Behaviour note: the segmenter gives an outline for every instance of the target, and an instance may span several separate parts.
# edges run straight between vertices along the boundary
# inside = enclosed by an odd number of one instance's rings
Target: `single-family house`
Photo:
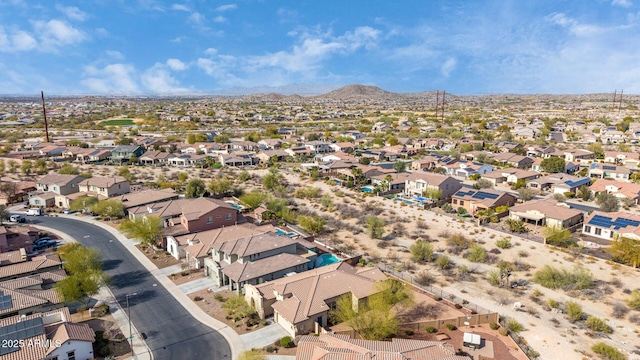
[[[0,253],[15,252],[21,249],[25,249],[25,260],[26,258],[26,254],[32,252],[32,245],[38,237],[39,231],[38,229],[30,226],[22,226],[6,227],[0,224]]]
[[[15,346],[10,342],[6,343],[10,345],[0,349],[0,355],[4,359],[35,359],[54,360],[58,359],[81,360],[87,360],[96,358],[93,349],[93,343],[95,339],[95,333],[87,323],[80,324],[72,322],[69,310],[65,307],[58,309],[30,314],[12,316],[12,317],[0,320],[0,333],[8,335],[5,339],[15,340]]]
[[[566,192],[571,192],[576,193],[579,187],[584,186],[589,186],[591,183],[591,179],[587,177],[579,177],[563,173],[556,173],[530,180],[527,184],[527,187],[540,191],[550,191],[555,194],[563,194]]]
[[[254,164],[254,158],[247,154],[240,155],[242,154],[221,154],[218,158],[220,164],[224,166],[235,167],[239,167],[250,166]]]
[[[78,192],[79,190],[78,184],[86,178],[76,175],[48,174],[37,180],[36,186],[38,191],[43,192],[52,192],[58,195],[66,195]]]
[[[623,166],[628,167],[636,168],[640,167],[640,154],[635,152],[625,152],[609,151],[605,151],[604,160],[605,163],[609,163]]]
[[[279,149],[283,143],[282,140],[275,138],[276,139],[272,139],[268,138],[270,139],[263,139],[259,141],[258,140],[258,145],[264,148],[265,149],[270,150]]]
[[[540,177],[540,173],[535,171],[524,170],[516,168],[507,168],[495,170],[489,173],[482,175],[481,178],[489,181],[495,186],[502,183],[514,184],[521,180],[527,182],[531,181]]]
[[[166,152],[151,150],[146,152],[138,158],[139,163],[143,165],[162,165],[166,164],[168,159],[173,156],[173,154]]]
[[[496,209],[496,207],[505,205],[510,206],[515,205],[517,198],[512,194],[491,189],[482,189],[478,190],[472,189],[461,189],[452,195],[451,204],[454,209],[463,208],[467,211],[468,214],[475,215],[478,210]]]
[[[117,176],[111,177],[93,177],[85,179],[78,183],[79,192],[83,193],[90,196],[96,196],[102,199],[125,194],[130,192],[130,184],[128,180],[123,177]]]
[[[372,186],[381,186],[385,188],[383,192],[389,191],[392,192],[401,192],[404,190],[406,182],[410,175],[409,173],[391,173],[387,174],[382,174],[370,177]]]
[[[326,327],[329,320],[329,311],[336,306],[337,300],[346,295],[350,295],[355,310],[372,295],[378,292],[377,283],[386,279],[384,273],[376,267],[354,267],[343,262],[337,263],[256,285],[250,284],[245,285],[245,298],[256,310],[259,316],[263,318],[273,315],[274,321],[282,326],[292,337],[317,331],[316,325]]]
[[[534,159],[530,157],[507,152],[503,153],[498,153],[491,157],[496,162],[504,166],[510,166],[516,168],[525,169],[530,168],[534,161]]]
[[[314,140],[316,141],[309,141],[304,144],[304,146],[308,148],[311,152],[316,154],[332,152],[333,150],[329,145],[329,144],[323,141],[319,140]]]
[[[583,234],[589,235],[608,240],[614,240],[623,237],[630,238],[636,240],[640,240],[640,215],[624,212],[611,212],[593,211],[585,220],[582,229]]]
[[[450,176],[440,174],[423,172],[414,172],[409,175],[405,182],[405,187],[404,191],[407,196],[418,197],[436,198],[439,200],[448,199],[463,186],[460,181]]]
[[[354,141],[357,140],[363,139],[367,136],[365,134],[358,131],[346,131],[341,134],[341,136],[345,137],[349,137],[353,139]]]
[[[121,201],[127,211],[132,208],[163,201],[174,199],[178,199],[180,195],[170,188],[157,190],[148,190],[133,192],[114,197],[114,199]]]
[[[273,160],[273,161],[278,162],[283,161],[290,156],[285,150],[281,149],[275,149],[271,150],[264,150],[259,152],[255,157],[258,159],[260,164],[265,164]]]
[[[390,359],[399,360],[403,359],[420,360],[469,360],[467,355],[457,355],[455,346],[451,343],[446,342],[393,338],[389,341],[381,341],[352,339],[347,335],[331,334],[325,333],[318,336],[303,335],[297,342],[297,348],[295,360],[351,360],[360,359],[364,360],[373,359]]]
[[[640,194],[640,184],[631,183],[605,179],[600,180],[596,181],[590,186],[590,190],[594,193],[594,196],[596,196],[603,192],[606,193],[612,194],[620,199],[627,199],[632,200],[635,204],[639,204]]]
[[[337,142],[329,145],[335,152],[346,152],[353,151],[356,147],[356,145],[350,142]]]
[[[436,168],[439,162],[440,158],[438,157],[429,155],[417,160],[412,161],[410,168],[414,171],[428,171],[432,170]]]
[[[629,181],[632,172],[630,169],[623,166],[599,163],[592,163],[589,167],[588,176],[592,178],[603,179],[607,178],[619,181]]]
[[[570,208],[568,204],[560,202],[552,198],[531,200],[524,203],[512,206],[509,210],[509,217],[512,219],[521,220],[527,223],[533,224],[537,226],[544,226],[560,228],[571,228],[583,222],[584,216],[584,211]]]
[[[135,158],[139,158],[146,150],[142,146],[136,145],[118,145],[112,150],[111,159],[115,161],[119,161],[122,162],[126,161],[130,161]]]

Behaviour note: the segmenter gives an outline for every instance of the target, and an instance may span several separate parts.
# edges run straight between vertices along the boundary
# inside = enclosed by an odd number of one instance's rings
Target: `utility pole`
[[[436,96],[435,113],[435,118],[437,122],[439,111],[439,90],[436,90]]]
[[[49,136],[47,119],[46,114],[45,102],[44,95],[43,91],[41,91],[42,105],[44,120],[45,127],[46,141],[48,143],[50,141]]]
[[[442,103],[442,121],[444,124],[444,120],[445,104],[445,98],[446,92],[447,91],[443,90]]]

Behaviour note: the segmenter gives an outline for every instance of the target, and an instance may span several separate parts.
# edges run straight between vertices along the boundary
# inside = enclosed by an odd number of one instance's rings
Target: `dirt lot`
[[[99,318],[90,318],[87,310],[86,312],[72,314],[72,321],[80,323],[85,323],[89,325],[93,331],[103,331],[109,339],[113,339],[108,342],[108,346],[110,350],[110,354],[116,357],[116,359],[129,359],[131,348],[125,337],[113,319],[112,315],[108,314]],[[93,348],[97,355],[98,349]],[[95,359],[103,359],[103,357],[98,357]]]
[[[202,269],[193,269],[189,271],[184,271],[179,273],[170,275],[169,277],[173,282],[174,284],[179,285],[198,279],[206,277]]]

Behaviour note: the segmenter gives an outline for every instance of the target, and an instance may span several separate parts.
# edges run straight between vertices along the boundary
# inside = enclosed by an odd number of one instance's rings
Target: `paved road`
[[[126,309],[126,294],[137,293],[137,295],[128,297],[132,321],[140,332],[144,332],[149,337],[146,341],[152,352],[155,360],[172,359],[213,359],[218,360],[231,359],[231,350],[223,336],[193,318],[173,296],[161,285],[156,283],[155,278],[108,232],[103,229],[78,220],[46,216],[42,217],[30,217],[34,225],[40,224],[66,233],[84,245],[101,250],[104,261],[104,271],[113,278],[110,288],[123,309]]]

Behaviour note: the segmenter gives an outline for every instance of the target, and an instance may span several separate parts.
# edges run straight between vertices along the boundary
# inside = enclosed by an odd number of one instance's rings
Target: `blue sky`
[[[438,89],[457,94],[520,93],[598,93],[624,89],[625,93],[640,94],[640,4],[640,0],[487,0],[467,1],[445,0],[365,0],[283,1],[269,0],[207,1],[113,0],[74,1],[0,0],[0,94],[36,94],[41,90],[50,95],[79,94],[219,94],[240,88],[268,90],[270,86],[287,93],[293,83],[305,91],[322,90],[354,83],[378,86],[394,92],[415,92]]]

